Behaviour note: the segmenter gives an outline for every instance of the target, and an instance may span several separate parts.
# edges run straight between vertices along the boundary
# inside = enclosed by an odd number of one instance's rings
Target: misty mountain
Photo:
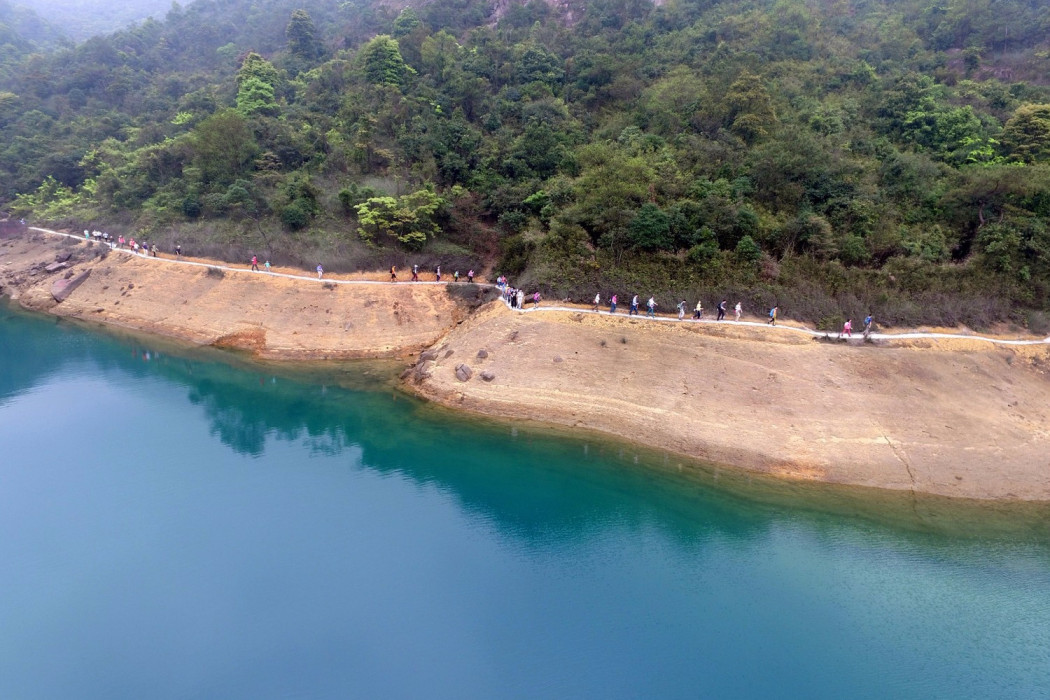
[[[78,228],[99,221],[227,257],[262,249],[284,261],[325,258],[328,268],[379,268],[412,259],[479,268],[491,265],[557,297],[593,298],[594,289],[642,287],[679,298],[732,290],[754,308],[777,302],[792,315],[832,326],[843,312],[858,318],[873,310],[886,321],[986,324],[1005,319],[1050,329],[1050,12],[1043,0],[642,0],[570,0],[566,2],[437,0],[412,6],[359,0],[200,0],[115,32],[44,51],[32,51],[17,32],[0,60],[0,200],[9,212]]]

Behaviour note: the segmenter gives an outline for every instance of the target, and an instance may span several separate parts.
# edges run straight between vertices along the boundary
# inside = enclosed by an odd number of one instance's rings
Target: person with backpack
[[[682,300],[677,304],[678,312],[678,318],[681,322],[684,318],[686,307],[686,300]]]
[[[655,301],[654,297],[650,297],[647,303],[647,317],[655,318],[655,309],[657,305]]]
[[[725,318],[726,312],[726,306],[727,302],[724,298],[718,305],[717,310],[717,321],[721,321]]]
[[[769,320],[767,321],[767,325],[775,326],[778,314],[778,306],[775,306],[770,309],[769,314]]]

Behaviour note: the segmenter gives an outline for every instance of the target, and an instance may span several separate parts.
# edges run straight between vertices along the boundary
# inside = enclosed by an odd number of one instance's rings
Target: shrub
[[[281,218],[282,222],[289,230],[296,231],[300,230],[308,224],[311,216],[304,206],[301,205],[299,201],[295,201],[281,209]]]

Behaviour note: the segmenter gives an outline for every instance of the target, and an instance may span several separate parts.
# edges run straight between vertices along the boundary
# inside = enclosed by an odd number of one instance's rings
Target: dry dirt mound
[[[483,413],[593,429],[701,459],[791,477],[972,498],[1050,500],[1050,347],[996,348],[987,344],[933,353],[889,346],[832,344],[733,328],[683,324],[654,324],[627,318],[567,313],[516,314],[494,305],[454,330],[407,375],[420,393],[443,403]],[[465,362],[474,374],[464,382],[455,369]]]
[[[26,306],[58,315],[147,331],[198,343],[245,350],[265,359],[313,359],[399,356],[434,343],[467,312],[437,285],[339,285],[308,279],[292,279],[275,275],[177,264],[158,258],[146,258],[115,251],[101,245],[36,234],[0,242],[0,288]],[[64,274],[77,275],[90,269],[91,273],[60,303],[56,302],[50,286]],[[49,274],[43,268],[58,256],[70,253],[68,269]]]

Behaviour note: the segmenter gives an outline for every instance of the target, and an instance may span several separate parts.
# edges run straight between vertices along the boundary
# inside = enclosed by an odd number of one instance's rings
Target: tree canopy
[[[635,2],[578,0],[565,4],[440,0],[409,8],[388,3],[267,0],[201,0],[115,33],[75,43],[27,38],[27,19],[0,3],[0,206],[11,212],[68,221],[116,218],[149,231],[206,231],[224,246],[247,245],[261,235],[295,259],[310,245],[373,265],[389,252],[455,257],[522,275],[527,282],[567,297],[604,284],[679,293],[732,287],[762,305],[780,300],[786,313],[817,320],[844,307],[853,315],[875,309],[884,320],[988,323],[1009,317],[1027,324],[1050,310],[1050,59],[1044,51],[1050,16],[1035,0],[960,1],[888,0],[841,4],[824,0]]]

